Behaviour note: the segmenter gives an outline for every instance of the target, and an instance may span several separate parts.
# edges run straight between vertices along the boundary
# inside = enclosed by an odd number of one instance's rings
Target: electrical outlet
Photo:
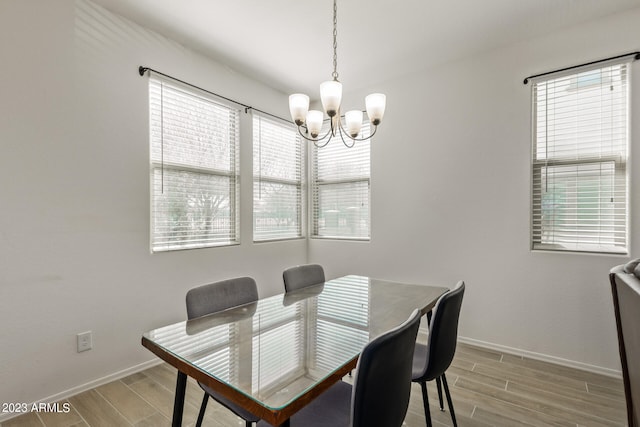
[[[92,349],[92,333],[91,331],[87,331],[82,333],[77,334],[77,351],[78,353],[86,351]]]

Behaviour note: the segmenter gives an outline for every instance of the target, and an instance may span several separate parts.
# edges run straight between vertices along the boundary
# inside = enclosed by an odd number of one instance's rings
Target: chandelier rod
[[[338,81],[337,62],[337,0],[334,0],[333,3],[333,71],[332,76],[334,81]]]

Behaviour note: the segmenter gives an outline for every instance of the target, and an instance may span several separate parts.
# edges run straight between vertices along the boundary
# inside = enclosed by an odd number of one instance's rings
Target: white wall
[[[35,402],[157,358],[139,344],[143,331],[186,318],[184,296],[189,287],[233,276],[250,275],[257,279],[261,297],[282,291],[282,269],[306,261],[307,241],[255,244],[251,243],[251,167],[250,120],[243,124],[242,155],[242,245],[232,247],[149,254],[149,163],[147,78],[138,76],[138,65],[145,65],[264,110],[287,117],[286,96],[85,1],[11,0],[0,3],[0,216],[0,402]],[[95,349],[76,354],[76,333],[92,329]]]
[[[351,243],[311,240],[309,260],[328,266],[327,276],[357,273],[412,282],[451,285],[462,279],[468,283],[461,320],[461,336],[479,343],[609,373],[620,371],[611,296],[607,277],[609,269],[630,259],[616,256],[544,253],[529,251],[530,157],[530,85],[522,85],[526,76],[638,50],[640,46],[640,8],[632,12],[577,26],[548,36],[471,57],[371,88],[387,94],[387,115],[372,146],[372,234],[371,243]],[[638,180],[640,137],[632,143],[631,186],[631,255],[639,257],[640,199]],[[632,65],[632,135],[640,135],[640,63]],[[344,95],[351,102],[361,100],[364,92]]]

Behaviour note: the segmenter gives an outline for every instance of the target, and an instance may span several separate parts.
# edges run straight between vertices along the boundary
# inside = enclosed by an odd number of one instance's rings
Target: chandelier
[[[344,116],[345,122],[343,127],[340,109],[342,98],[342,84],[338,81],[337,64],[337,4],[334,0],[333,5],[333,67],[332,80],[321,83],[320,88],[320,95],[324,112],[317,110],[309,110],[309,96],[300,93],[289,95],[289,105],[291,116],[298,128],[299,134],[319,147],[326,146],[334,136],[339,135],[344,145],[350,148],[358,141],[363,141],[371,138],[375,133],[383,117],[386,104],[386,95],[379,93],[369,94],[365,99],[366,110],[370,123],[375,127],[369,136],[358,138],[362,127],[363,119],[363,111],[357,110],[347,111]],[[324,113],[329,117],[330,127],[324,135],[320,136],[324,121]]]

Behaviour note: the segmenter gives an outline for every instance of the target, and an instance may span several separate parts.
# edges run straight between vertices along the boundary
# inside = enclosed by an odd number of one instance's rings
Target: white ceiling
[[[468,55],[542,35],[559,28],[639,7],[639,0],[338,0],[338,72],[346,90],[368,86]],[[232,68],[286,93],[305,92],[315,99],[319,83],[332,77],[332,0],[92,0],[107,9],[225,63]]]

